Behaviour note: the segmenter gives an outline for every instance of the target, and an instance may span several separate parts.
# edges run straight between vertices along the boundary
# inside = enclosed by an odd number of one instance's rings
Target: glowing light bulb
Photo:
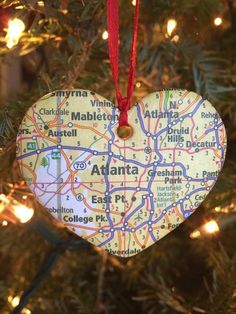
[[[13,308],[17,307],[20,301],[20,296],[19,296],[12,297],[14,296],[8,296],[8,301],[11,305]],[[31,314],[31,310],[27,309],[28,308],[23,308],[21,312],[23,314]]]
[[[108,38],[108,32],[105,30],[102,35],[103,40],[107,40]]]
[[[136,6],[136,0],[132,0],[132,5],[135,6]]]
[[[6,37],[6,44],[9,49],[18,44],[18,43],[23,31],[25,30],[25,25],[23,21],[17,18],[16,18],[9,20],[8,25],[8,27]]]
[[[222,18],[220,17],[216,17],[214,20],[215,27],[216,26],[220,26],[223,22]]]
[[[167,33],[170,37],[172,33],[173,32],[177,25],[177,21],[174,19],[169,19],[167,23]]]
[[[22,204],[18,204],[16,205],[12,205],[15,216],[19,219],[21,223],[25,223],[29,221],[32,217],[34,213],[34,210],[25,206]]]
[[[7,226],[8,224],[9,223],[5,220],[2,221],[2,226]]]
[[[1,194],[0,195],[0,202],[3,202],[7,204],[10,202],[6,196],[7,195]]]
[[[20,297],[18,296],[12,297],[14,296],[9,296],[8,299],[8,301],[12,306],[13,307],[15,308],[19,303],[20,301]]]
[[[201,234],[199,230],[197,230],[193,231],[190,235],[191,240],[192,239],[196,239],[196,238],[200,237]]]
[[[140,88],[141,86],[141,82],[137,82],[136,85],[137,88]]]
[[[43,7],[44,7],[44,1],[39,1],[37,2],[38,6]]]
[[[212,221],[207,222],[204,226],[205,231],[210,234],[215,233],[220,231],[218,230],[220,230],[218,225],[216,221],[214,220],[210,220]]]
[[[179,36],[178,35],[174,35],[174,37],[170,40],[173,42],[177,43],[179,40]]]

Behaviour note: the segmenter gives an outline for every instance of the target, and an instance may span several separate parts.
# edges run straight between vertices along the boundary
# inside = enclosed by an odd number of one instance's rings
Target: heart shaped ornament
[[[21,124],[17,140],[17,158],[25,180],[37,199],[54,217],[79,236],[112,254],[124,257],[135,255],[159,240],[174,229],[194,212],[205,198],[215,183],[224,161],[226,148],[226,134],[222,120],[212,105],[195,93],[184,90],[166,90],[152,93],[133,106],[128,112],[129,122],[133,129],[133,135],[127,140],[120,139],[117,135],[119,112],[112,103],[101,96],[87,90],[66,90],[51,93],[38,100],[27,112]]]

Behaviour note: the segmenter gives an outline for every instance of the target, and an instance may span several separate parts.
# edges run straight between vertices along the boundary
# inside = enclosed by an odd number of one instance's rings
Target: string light
[[[136,6],[136,0],[132,0],[132,5],[135,6]]]
[[[204,226],[205,231],[210,234],[212,234],[218,232],[220,230],[218,225],[216,221],[214,220],[210,220],[212,221],[207,222]]]
[[[20,297],[18,296],[12,297],[14,296],[9,296],[8,299],[8,301],[12,306],[13,307],[15,308],[19,303],[20,301]]]
[[[136,85],[137,88],[140,88],[141,86],[141,82],[137,82]]]
[[[17,45],[22,34],[22,33],[25,29],[25,25],[23,21],[17,18],[16,18],[9,20],[8,25],[6,37],[6,45],[10,50],[13,46]]]
[[[20,301],[20,296],[16,295],[18,296],[12,297],[14,296],[8,296],[8,301],[11,305],[13,308],[17,307]],[[31,314],[31,311],[27,308],[23,308],[21,313],[24,314]]]
[[[222,18],[220,17],[216,17],[214,20],[215,27],[216,26],[220,26],[223,22]]]
[[[212,219],[213,220],[211,220],[203,225],[198,229],[194,230],[190,235],[191,240],[192,239],[195,239],[208,234],[214,234],[220,231],[220,230],[219,226],[216,221]]]
[[[5,194],[0,194],[0,202],[4,202],[6,204],[10,203],[10,201],[6,196]]]
[[[14,211],[15,216],[18,218],[21,223],[25,223],[29,221],[32,217],[34,213],[34,210],[25,206],[22,204],[17,204],[19,205],[14,205],[12,206]]]
[[[108,38],[108,34],[107,30],[105,30],[102,35],[103,40],[107,40]]]
[[[43,7],[44,7],[44,1],[39,1],[37,2],[38,6]]]
[[[7,226],[8,224],[9,223],[5,220],[2,221],[2,226]]]
[[[14,199],[9,198],[5,195],[4,194],[0,194],[0,212],[1,218],[2,218],[8,222],[9,221],[13,223],[18,223],[16,222],[25,223],[27,222],[33,217],[34,213],[34,209],[28,207]]]
[[[174,35],[174,37],[170,40],[173,42],[177,43],[179,40],[179,36],[178,35]]]
[[[193,239],[200,237],[201,234],[199,230],[197,230],[193,231],[190,235],[190,238]]]
[[[177,21],[174,19],[169,19],[167,23],[167,32],[168,36],[171,36],[172,32],[173,32],[177,25]]]

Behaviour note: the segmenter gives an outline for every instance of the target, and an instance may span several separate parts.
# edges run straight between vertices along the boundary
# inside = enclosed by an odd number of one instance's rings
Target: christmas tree
[[[205,97],[213,104],[220,114],[227,130],[228,144],[225,165],[214,188],[193,215],[171,233],[138,255],[126,259],[114,256],[89,244],[69,231],[60,223],[53,219],[35,198],[24,181],[16,160],[16,139],[19,126],[28,108],[42,96],[55,90],[77,88],[91,90],[115,102],[115,91],[110,68],[107,43],[106,0],[81,0],[15,1],[1,0],[0,15],[0,72],[0,176],[1,180],[0,191],[0,303],[1,313],[53,313],[131,313],[194,313],[231,314],[236,313],[236,222],[235,175],[236,165],[235,154],[236,122],[235,109],[236,89],[235,85],[236,3],[232,0],[151,0],[141,1],[137,51],[137,61],[133,102],[154,91],[171,88],[189,89]],[[121,0],[120,4],[120,54],[119,75],[121,91],[125,93],[129,66],[129,53],[132,37],[133,14],[136,0]],[[46,172],[49,165],[48,158],[40,159],[41,166]],[[34,143],[29,143],[29,150],[35,149]],[[61,157],[55,151],[55,159]]]

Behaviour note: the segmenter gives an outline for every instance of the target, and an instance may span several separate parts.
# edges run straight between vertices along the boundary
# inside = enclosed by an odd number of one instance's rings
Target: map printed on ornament
[[[28,110],[21,124],[17,140],[17,159],[25,180],[37,199],[54,217],[79,236],[110,253],[123,257],[135,255],[156,242],[169,233],[193,213],[211,190],[223,165],[226,148],[226,134],[222,120],[212,105],[195,93],[184,90],[166,90],[153,93],[145,97],[128,111],[129,121],[133,128],[133,136],[125,141],[117,136],[119,112],[112,103],[101,96],[87,90],[68,90],[64,91],[56,91],[41,98]]]

